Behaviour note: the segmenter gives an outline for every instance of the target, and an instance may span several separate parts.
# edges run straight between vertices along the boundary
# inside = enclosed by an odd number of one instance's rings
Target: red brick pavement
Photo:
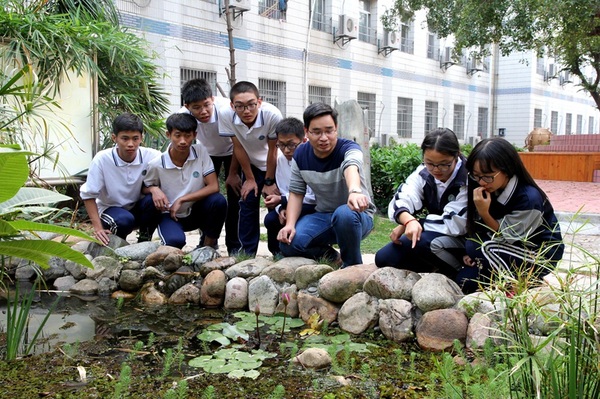
[[[600,214],[600,183],[560,181],[542,180],[535,180],[538,184],[547,194],[552,204],[555,211],[560,212],[578,212],[585,213]]]

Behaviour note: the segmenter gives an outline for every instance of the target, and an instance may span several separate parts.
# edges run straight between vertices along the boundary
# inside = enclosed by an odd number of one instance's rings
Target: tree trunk
[[[229,0],[224,0],[225,13],[227,30],[229,46],[230,59],[229,68],[225,68],[227,73],[230,89],[236,82],[236,73],[235,50],[233,40],[232,12],[231,11],[229,5],[230,4]]]

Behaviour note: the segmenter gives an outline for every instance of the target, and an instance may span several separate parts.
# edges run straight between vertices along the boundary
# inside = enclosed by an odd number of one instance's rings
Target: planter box
[[[571,181],[588,182],[600,182],[600,173],[595,171],[600,171],[600,152],[539,152],[520,152],[519,154],[525,166],[534,179],[546,180]]]

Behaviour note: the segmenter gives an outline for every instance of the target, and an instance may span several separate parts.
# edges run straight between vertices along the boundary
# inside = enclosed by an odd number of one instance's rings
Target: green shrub
[[[381,214],[386,214],[388,204],[397,188],[416,168],[422,162],[420,147],[413,143],[407,143],[387,147],[373,146],[370,151],[371,159],[371,182],[375,204]]]

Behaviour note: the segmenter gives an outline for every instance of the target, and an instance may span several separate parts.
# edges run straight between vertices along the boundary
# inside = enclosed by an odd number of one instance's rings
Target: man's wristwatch
[[[264,181],[264,185],[267,186],[271,186],[275,184],[275,179],[269,178],[265,178]]]
[[[361,193],[361,195],[363,191],[359,188],[356,188],[349,190],[349,194],[356,193]]]

